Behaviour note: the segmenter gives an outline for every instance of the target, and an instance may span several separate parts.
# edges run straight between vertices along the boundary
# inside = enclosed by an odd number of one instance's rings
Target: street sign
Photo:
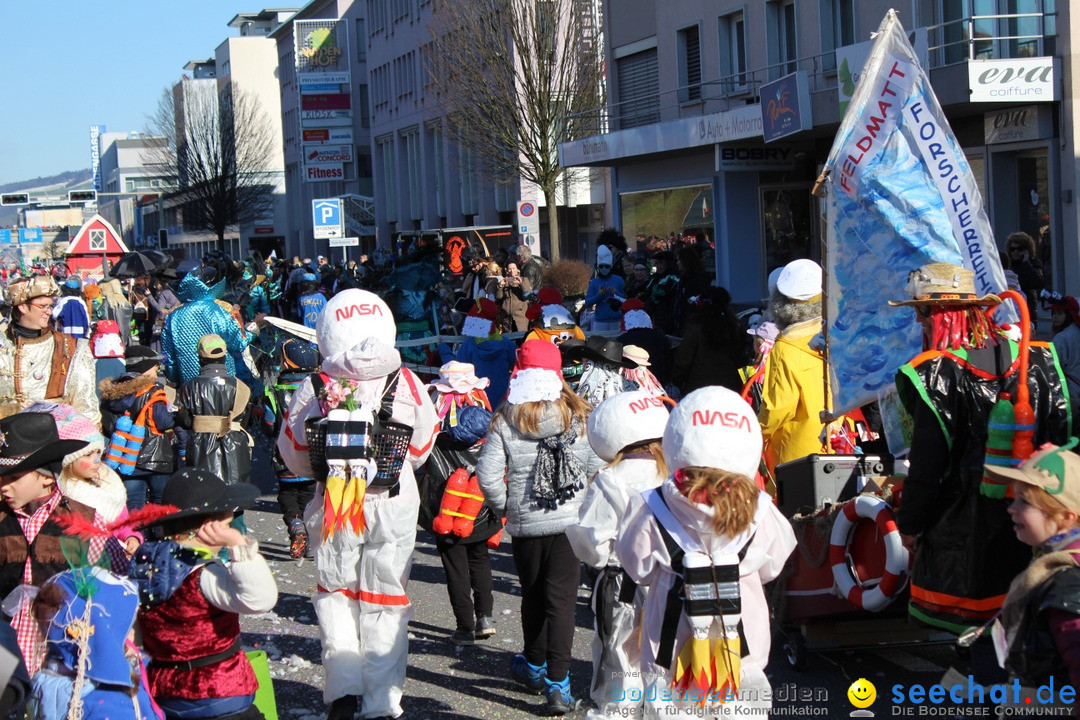
[[[359,237],[340,237],[338,238],[330,238],[329,247],[333,248],[340,247],[359,247]]]
[[[29,243],[42,242],[42,232],[41,228],[19,228],[19,243]]]
[[[342,238],[344,234],[341,201],[340,197],[330,199],[312,199],[313,215],[314,239],[321,239]]]
[[[12,244],[12,235],[11,230],[3,227],[0,231],[0,244]]]
[[[539,228],[539,224],[537,220],[537,209],[535,203],[527,201],[517,202],[517,210],[518,232],[523,241],[530,235],[538,232]]]

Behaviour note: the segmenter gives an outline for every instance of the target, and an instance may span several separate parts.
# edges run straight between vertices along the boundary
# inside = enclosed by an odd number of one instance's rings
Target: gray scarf
[[[537,454],[533,469],[533,494],[539,507],[547,509],[555,509],[561,504],[574,497],[577,491],[584,488],[585,469],[573,451],[573,446],[580,435],[580,422],[576,417],[563,433],[539,440],[537,446]]]

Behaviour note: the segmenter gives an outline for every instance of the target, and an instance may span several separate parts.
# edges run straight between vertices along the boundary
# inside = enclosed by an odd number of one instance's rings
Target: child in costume
[[[45,663],[32,680],[32,710],[30,717],[34,720],[60,720],[77,717],[87,720],[160,720],[164,716],[151,698],[145,684],[146,668],[135,645],[133,628],[139,604],[137,587],[129,581],[97,567],[66,571],[47,581],[33,603],[46,640]],[[78,697],[73,693],[76,686],[81,689]]]
[[[319,279],[314,273],[305,273],[302,278],[300,289],[301,294],[297,302],[297,312],[303,325],[313,329],[317,326],[317,322],[326,305],[326,298],[319,290]]]
[[[796,543],[790,524],[753,482],[763,448],[760,428],[750,406],[734,392],[714,385],[690,393],[673,409],[663,436],[663,454],[674,473],[658,488],[632,499],[616,544],[617,554],[631,580],[648,588],[641,639],[641,670],[645,685],[645,718],[701,717],[702,705],[712,714],[733,714],[741,706],[752,712],[768,712],[770,685],[765,673],[772,636],[763,585],[778,576]]]
[[[591,447],[607,465],[597,472],[586,493],[580,509],[577,523],[567,527],[566,534],[579,560],[600,571],[593,590],[594,621],[592,698],[598,708],[589,712],[589,718],[641,716],[643,683],[640,668],[640,628],[646,588],[637,587],[626,577],[614,546],[631,498],[658,487],[668,475],[660,442],[670,415],[664,403],[646,392],[629,390],[601,402],[588,419],[588,437]]]
[[[264,386],[262,427],[265,434],[275,440],[281,431],[285,413],[294,392],[309,375],[318,370],[320,362],[318,350],[314,345],[298,338],[285,338],[276,350],[276,377],[267,379]],[[287,467],[276,447],[273,452],[272,463],[279,485],[278,501],[290,538],[290,557],[297,559],[303,557],[308,545],[308,535],[303,520],[304,509],[315,497],[315,482],[312,477],[298,476]]]
[[[580,356],[584,359],[582,373],[575,389],[576,393],[594,407],[598,406],[603,400],[628,390],[636,389],[636,385],[623,376],[623,369],[629,367],[633,364],[624,358],[622,344],[615,340],[594,334],[582,346],[576,341],[569,341],[563,344],[562,351],[568,357]]]
[[[145,435],[133,466],[127,467],[122,475],[129,509],[137,510],[148,502],[160,503],[164,487],[175,468],[175,456],[173,442],[176,426],[170,405],[175,401],[175,392],[159,378],[159,370],[164,359],[158,352],[142,345],[131,345],[124,350],[124,372],[119,377],[102,380],[98,386],[102,401],[102,427],[106,435],[112,435],[120,418],[127,414],[133,423],[145,427]]]
[[[526,312],[531,328],[525,337],[525,341],[536,339],[546,340],[560,347],[566,340],[586,341],[586,335],[576,323],[572,314],[563,305],[563,298],[560,292],[551,286],[538,290],[536,302],[532,303]],[[580,360],[572,360],[567,357],[563,361],[562,373],[564,378],[571,387],[575,389],[583,371],[583,367]]]
[[[522,590],[521,609],[524,649],[511,663],[511,677],[534,693],[545,693],[548,713],[565,715],[578,704],[572,694],[569,672],[580,567],[564,530],[576,521],[586,482],[601,463],[585,439],[586,421],[592,408],[572,391],[562,377],[562,357],[557,346],[544,340],[527,340],[519,351],[507,398],[494,417],[475,471],[483,494],[497,513],[507,515],[506,529],[514,538],[512,546],[516,570]]]
[[[651,358],[649,352],[638,346],[624,344],[622,348],[624,363],[622,371],[623,377],[631,383],[639,390],[648,394],[653,397],[665,396],[666,392],[659,380],[651,371]]]
[[[413,608],[406,593],[420,502],[413,470],[427,461],[440,423],[421,381],[403,365],[394,345],[398,329],[388,306],[375,293],[349,288],[335,295],[323,312],[316,328],[323,372],[309,378],[294,392],[277,446],[287,466],[298,475],[315,477],[321,484],[316,501],[310,504],[304,517],[315,548],[317,588],[314,604],[319,621],[326,674],[323,695],[330,708],[328,720],[352,718],[358,708],[364,718],[400,717],[408,651],[408,624]],[[364,428],[393,441],[393,448],[370,454],[369,433],[345,433],[349,458],[327,458],[328,465],[315,476],[305,427],[308,420],[320,424],[325,416],[328,440],[332,411],[335,417],[343,413],[350,427]],[[317,393],[315,381],[324,389]]]
[[[84,448],[86,442],[60,439],[52,415],[45,413],[22,412],[0,420],[0,489],[4,502],[0,506],[0,594],[5,612],[13,618],[12,623],[29,672],[35,673],[41,664],[41,638],[38,626],[32,614],[32,600],[41,584],[54,575],[69,568],[68,555],[85,553],[90,562],[98,563],[105,551],[114,571],[121,571],[127,567],[127,556],[118,541],[107,536],[104,521],[94,509],[62,494],[57,483],[65,456]],[[86,523],[102,529],[102,536],[92,540],[87,550],[74,538],[70,538],[60,522],[66,515],[76,515]]]
[[[1025,571],[1013,580],[994,630],[995,643],[1000,664],[1025,687],[1035,688],[1050,683],[1080,687],[1080,615],[1076,602],[1080,593],[1080,458],[1074,452],[1080,442],[1074,437],[1063,446],[1046,445],[1017,468],[987,465],[986,473],[1003,483],[1011,482],[1015,498],[1008,510],[1017,539],[1036,549],[1036,556]]]
[[[241,647],[239,615],[265,613],[273,608],[278,597],[275,580],[254,539],[247,538],[229,524],[237,511],[250,507],[260,494],[258,488],[245,482],[228,485],[210,471],[188,467],[174,474],[164,489],[163,502],[175,510],[144,525],[147,530],[158,530],[165,539],[142,544],[131,561],[130,575],[138,587],[141,604],[138,616],[144,648],[151,660],[148,673],[150,691],[167,718],[213,718],[227,716],[232,720],[259,720],[264,715],[252,704],[258,685],[253,668]],[[218,559],[221,549],[228,549],[229,562]]]
[[[466,338],[454,352],[447,343],[440,344],[439,351],[443,363],[454,361],[472,364],[478,376],[489,381],[487,396],[496,408],[505,396],[516,354],[516,345],[512,340],[502,337],[495,323],[498,313],[498,305],[486,298],[479,298],[471,305],[460,332]]]
[[[118,474],[103,463],[104,438],[87,418],[79,414],[71,406],[40,401],[28,408],[28,412],[41,412],[51,414],[56,422],[58,434],[61,440],[74,440],[87,442],[86,446],[65,456],[62,462],[62,470],[57,480],[60,490],[67,498],[76,500],[94,509],[107,525],[128,518],[127,503],[127,492]],[[114,535],[124,545],[128,553],[133,553],[143,539],[140,534],[122,526]]]
[[[497,546],[502,525],[483,499],[478,487],[466,485],[475,481],[475,467],[493,414],[485,390],[489,382],[476,376],[473,365],[451,361],[440,368],[440,377],[430,385],[431,398],[441,421],[441,431],[425,466],[425,472],[440,506],[429,508],[430,521],[423,524],[436,535],[436,546],[446,574],[448,592],[456,623],[456,629],[451,639],[456,645],[470,645],[495,634],[489,540]]]

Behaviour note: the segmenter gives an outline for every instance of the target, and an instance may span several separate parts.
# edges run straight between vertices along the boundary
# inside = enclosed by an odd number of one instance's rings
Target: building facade
[[[102,191],[98,201],[98,213],[115,228],[129,248],[143,247],[150,235],[152,243],[156,243],[156,235],[147,232],[144,225],[142,208],[157,202],[162,192],[170,186],[172,171],[154,163],[156,153],[166,139],[136,132],[128,133],[104,133],[99,136]]]
[[[288,221],[285,246],[287,255],[313,258],[319,254],[340,259],[344,251],[331,249],[327,239],[314,239],[312,200],[343,197],[347,235],[362,237],[369,246],[376,240],[369,216],[374,189],[373,184],[365,26],[367,5],[363,0],[312,0],[271,33],[277,52]]]
[[[898,4],[873,0],[769,0],[757,3],[697,0],[672,4],[645,0],[607,0],[603,12],[609,105],[588,119],[596,130],[591,137],[561,146],[564,164],[611,167],[614,221],[628,239],[679,232],[702,235],[715,244],[716,282],[728,288],[737,301],[762,298],[769,271],[797,257],[821,258],[820,207],[809,191],[827,156],[874,32],[890,7],[896,7],[982,191],[999,246],[1012,231],[1024,230],[1038,240],[1049,286],[1074,293],[1080,290],[1078,268],[1075,141],[1079,139],[1072,118],[1076,71],[1070,65],[1070,37],[1079,27],[1067,4],[1050,0],[915,0]],[[804,130],[767,144],[762,135],[761,86],[797,71],[803,75],[810,121]],[[1000,71],[1015,58],[1039,67],[1060,84],[1064,76],[1064,99],[1032,95],[1022,79]],[[979,94],[983,68],[996,69],[997,87]]]

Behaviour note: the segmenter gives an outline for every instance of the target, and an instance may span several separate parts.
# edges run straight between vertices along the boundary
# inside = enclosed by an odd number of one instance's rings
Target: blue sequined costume
[[[254,337],[243,330],[229,313],[215,302],[225,289],[224,280],[209,288],[194,271],[187,275],[180,283],[178,295],[183,305],[170,312],[165,321],[161,339],[162,351],[165,357],[165,371],[168,378],[177,383],[184,383],[198,375],[200,370],[197,346],[199,339],[205,334],[216,334],[223,338],[228,348],[225,364],[230,374],[243,380],[251,389],[254,395],[262,392],[262,384],[252,374],[243,359],[242,353]]]

